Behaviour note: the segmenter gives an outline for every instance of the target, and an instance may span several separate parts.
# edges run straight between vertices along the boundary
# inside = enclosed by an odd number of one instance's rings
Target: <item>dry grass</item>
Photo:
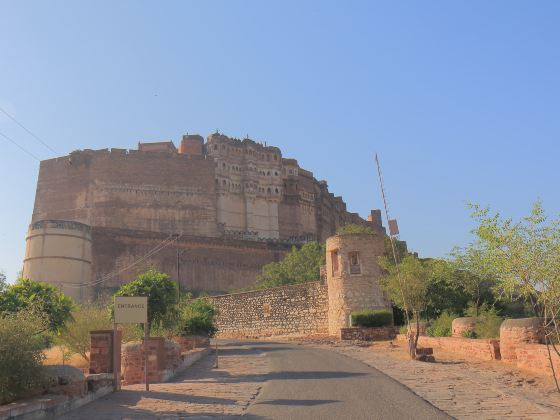
[[[60,346],[54,346],[50,348],[43,351],[46,357],[43,364],[48,365],[59,365],[63,364],[62,353]],[[71,356],[70,360],[64,361],[64,364],[73,366],[79,368],[88,368],[88,363],[80,356],[76,354]]]

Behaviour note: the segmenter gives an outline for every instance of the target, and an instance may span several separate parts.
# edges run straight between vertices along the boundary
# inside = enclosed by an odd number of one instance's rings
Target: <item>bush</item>
[[[428,327],[426,331],[427,335],[435,337],[446,337],[451,336],[452,330],[452,322],[457,316],[447,311],[443,311],[437,319],[432,321],[430,327]]]
[[[500,327],[504,319],[498,315],[496,310],[493,308],[484,308],[480,311],[475,330],[476,334],[478,338],[490,339],[499,338],[500,332]]]
[[[360,225],[352,223],[350,223],[342,226],[337,229],[336,234],[339,235],[344,235],[362,233],[371,234],[375,234],[374,230],[369,226]]]
[[[465,338],[469,338],[474,339],[479,338],[476,332],[477,331],[464,331],[460,334]]]
[[[106,308],[100,304],[84,304],[73,313],[73,321],[69,322],[66,327],[56,339],[57,344],[61,345],[68,349],[71,354],[79,354],[85,361],[89,362],[88,354],[90,350],[90,331],[108,329],[112,328],[112,324]]]
[[[202,335],[211,337],[218,331],[214,321],[217,311],[208,297],[200,297],[181,305],[179,317],[179,334],[183,336],[194,335]]]
[[[356,311],[351,314],[351,320],[352,326],[367,327],[380,327],[392,325],[393,321],[392,312],[387,310],[362,310],[360,311]]]
[[[408,331],[407,325],[401,325],[399,328],[399,334],[404,334],[406,335]]]
[[[44,340],[37,333],[49,326],[44,321],[26,310],[22,310],[15,313],[5,314],[0,318],[0,404],[11,402],[17,398],[26,396],[43,384],[43,371],[42,362],[44,358],[43,352]]]

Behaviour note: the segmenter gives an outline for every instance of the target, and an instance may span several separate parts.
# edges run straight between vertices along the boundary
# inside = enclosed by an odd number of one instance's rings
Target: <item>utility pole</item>
[[[176,251],[176,269],[177,281],[178,299],[178,303],[180,303],[181,299],[181,293],[180,274],[180,255],[178,243],[177,242]]]

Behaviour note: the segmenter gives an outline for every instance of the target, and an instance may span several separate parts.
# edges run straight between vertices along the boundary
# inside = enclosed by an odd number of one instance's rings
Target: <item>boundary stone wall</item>
[[[328,297],[327,286],[320,282],[310,282],[305,284],[285,286],[248,292],[237,293],[212,297],[214,303],[218,310],[217,322],[219,338],[257,338],[274,336],[291,335],[324,334],[328,332]]]
[[[547,348],[545,344],[523,344],[525,345],[520,345],[515,349],[517,366],[518,368],[525,369],[537,374],[543,374],[549,376],[553,376],[553,372],[549,360]],[[555,371],[558,372],[560,369],[560,358],[551,347],[550,352]]]
[[[418,347],[426,347],[439,348],[447,351],[452,352],[456,355],[469,359],[486,360],[500,360],[500,344],[499,340],[487,339],[474,339],[454,337],[440,337],[420,336],[418,342]],[[402,341],[406,341],[406,336],[403,334],[398,334],[397,340]]]
[[[370,341],[387,340],[395,338],[396,334],[396,327],[350,327],[348,328],[340,328],[340,334],[341,340],[357,340]]]

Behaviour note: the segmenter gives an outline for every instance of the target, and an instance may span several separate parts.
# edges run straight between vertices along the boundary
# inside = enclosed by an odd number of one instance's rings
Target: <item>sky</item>
[[[391,216],[397,218],[402,239],[422,256],[446,256],[453,246],[468,244],[472,227],[466,202],[479,202],[516,219],[528,213],[534,200],[541,199],[550,217],[559,217],[560,97],[560,2],[554,1],[316,1],[52,1],[0,0],[0,106],[58,153],[54,153],[0,112],[0,131],[41,160],[82,148],[136,148],[138,141],[172,140],[177,144],[183,134],[220,132],[237,138],[245,136],[280,147],[285,157],[297,158],[301,166],[328,182],[330,191],[343,197],[349,210],[366,217],[370,210],[383,207],[373,157],[379,153]],[[32,214],[39,162],[0,135],[0,267],[13,282],[22,266],[26,232]]]

